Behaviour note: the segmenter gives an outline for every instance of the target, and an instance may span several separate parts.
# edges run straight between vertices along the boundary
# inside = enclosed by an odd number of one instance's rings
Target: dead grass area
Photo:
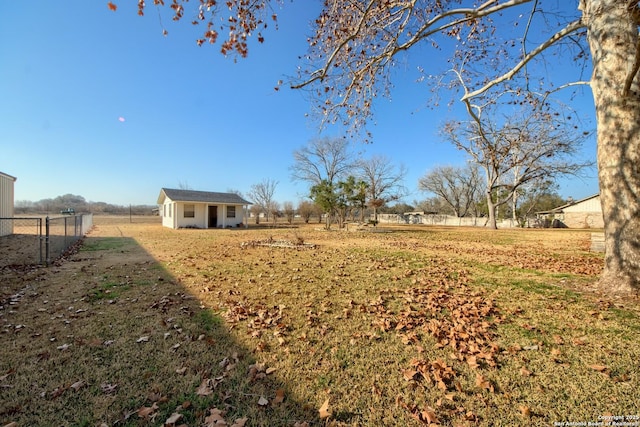
[[[177,425],[201,426],[434,425],[476,426],[547,425],[564,422],[597,422],[608,416],[638,416],[637,391],[640,387],[640,325],[638,301],[616,299],[594,293],[592,286],[602,266],[602,254],[589,253],[589,232],[565,230],[497,230],[421,227],[389,227],[386,233],[322,231],[316,225],[277,229],[171,230],[160,227],[159,219],[94,217],[94,228],[78,253],[56,266],[23,271],[3,270],[0,291],[0,426],[13,422],[20,426]]]

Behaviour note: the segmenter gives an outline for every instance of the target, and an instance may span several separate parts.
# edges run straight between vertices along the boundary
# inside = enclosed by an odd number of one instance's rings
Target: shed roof
[[[165,197],[173,201],[185,202],[214,203],[236,205],[248,205],[252,203],[244,199],[237,194],[233,193],[212,192],[162,188],[157,202],[160,204],[164,203]]]
[[[576,201],[570,201],[572,202],[566,204],[547,211],[544,211],[536,212],[537,214],[542,215],[552,214],[559,213],[563,213],[564,209],[587,201],[593,199],[597,197],[599,197],[599,193]]]
[[[0,176],[6,177],[7,178],[15,182],[17,179],[17,178],[10,175],[2,172],[0,170]]]

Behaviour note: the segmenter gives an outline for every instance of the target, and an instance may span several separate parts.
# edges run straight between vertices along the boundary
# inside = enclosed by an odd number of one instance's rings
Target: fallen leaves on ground
[[[534,270],[555,273],[567,273],[590,276],[595,276],[601,273],[603,268],[603,259],[598,257],[587,257],[572,255],[560,257],[544,248],[535,251],[530,245],[519,245],[502,247],[497,245],[492,247],[483,246],[463,245],[451,243],[438,242],[431,245],[430,248],[463,257],[470,257],[480,263],[491,265],[507,266],[527,270]]]
[[[205,422],[204,427],[221,427],[219,426],[228,427],[244,427],[248,421],[248,417],[237,418],[230,424],[226,421],[225,417],[226,413],[218,408],[211,408],[209,411],[209,415],[205,418]]]
[[[318,412],[319,412],[319,416],[321,419],[325,419],[331,417],[332,413],[331,409],[329,408],[330,402],[330,398],[327,398],[321,406]]]
[[[421,332],[430,336],[436,341],[435,348],[450,348],[452,352],[450,356],[452,360],[463,363],[473,370],[498,367],[496,359],[500,348],[494,341],[494,333],[495,325],[503,320],[493,300],[482,294],[469,292],[464,286],[465,278],[462,272],[459,278],[434,285],[420,279],[415,279],[417,286],[401,292],[392,290],[385,292],[360,309],[373,315],[372,325],[384,332],[395,331],[406,345],[415,345],[419,353],[422,347],[418,348]],[[436,387],[447,396],[453,391],[460,391],[460,383],[455,380],[459,374],[454,368],[442,359],[431,360],[413,359],[410,367],[402,371],[404,380]],[[426,423],[436,423],[437,418],[431,409],[422,409],[410,406],[406,406],[414,418]],[[494,393],[495,385],[479,372],[476,375],[476,387]],[[402,309],[396,313],[389,309],[394,300],[399,298],[403,301]]]
[[[101,285],[103,275],[134,288],[116,299],[126,312],[149,310],[152,315],[122,333],[84,333],[80,321],[115,307],[109,299],[91,301],[90,311],[78,307],[84,288],[56,310],[52,296],[44,306],[45,293],[32,299],[52,323],[74,331],[42,334],[43,346],[28,360],[58,366],[85,353],[95,356],[118,354],[126,346],[141,355],[166,353],[171,358],[158,369],[165,378],[153,378],[156,371],[141,365],[130,378],[107,371],[95,377],[82,371],[59,377],[36,391],[52,407],[92,394],[97,402],[112,402],[110,419],[146,425],[193,423],[208,426],[268,425],[260,421],[288,414],[288,426],[309,427],[309,423],[333,425],[376,425],[372,418],[388,410],[398,422],[451,425],[480,425],[488,423],[487,412],[507,407],[511,421],[524,417],[548,417],[547,389],[539,403],[526,393],[516,396],[513,384],[524,385],[534,391],[557,369],[564,379],[575,372],[597,381],[608,375],[625,387],[636,385],[632,369],[621,368],[619,357],[606,355],[597,335],[583,328],[578,310],[567,326],[545,321],[532,312],[528,299],[512,304],[503,301],[512,296],[505,287],[505,298],[489,292],[500,292],[489,279],[486,290],[477,286],[474,263],[501,265],[501,277],[536,264],[549,262],[542,271],[574,272],[595,267],[598,261],[565,265],[567,257],[556,263],[546,258],[536,261],[537,249],[530,258],[509,254],[508,246],[485,250],[453,245],[469,261],[453,264],[448,257],[415,252],[431,244],[441,245],[436,239],[409,239],[383,235],[357,244],[355,255],[343,250],[328,251],[334,245],[350,245],[354,242],[336,233],[336,237],[315,251],[249,249],[240,251],[236,237],[231,247],[206,240],[207,247],[197,254],[191,235],[179,244],[168,238],[163,256],[158,257],[175,277],[152,291],[160,283],[155,270],[139,278],[131,274],[133,263],[121,271],[84,265]],[[342,377],[329,385],[292,375],[312,368],[323,374],[334,367],[335,349],[362,344],[361,338],[399,350],[379,362],[398,376],[385,384],[386,375],[363,387]],[[20,337],[35,331],[33,321],[24,316],[0,328],[7,336]],[[584,310],[587,320],[617,322],[615,306]],[[514,335],[493,336],[503,314],[514,320]],[[541,307],[551,313],[572,310],[572,299],[549,306]],[[13,376],[0,371],[0,387],[18,388]],[[354,398],[371,390],[371,414]],[[226,335],[240,339],[232,345],[244,355],[239,358],[226,347]],[[197,303],[216,315],[216,323],[200,317]],[[175,408],[176,400],[188,397],[195,403],[189,410]],[[377,245],[401,247],[403,253],[376,252]],[[410,404],[390,408],[395,394],[405,397]],[[21,410],[17,405],[5,408],[7,421]],[[362,363],[348,351],[343,355],[349,364]],[[363,364],[375,376],[381,365]],[[152,392],[165,395],[165,401],[149,397]],[[311,359],[319,365],[290,364]],[[129,407],[116,409],[120,402],[136,402]],[[356,282],[369,287],[363,291],[350,285]],[[176,247],[185,247],[183,255],[176,255]],[[582,351],[589,355],[579,359],[574,353]],[[297,412],[293,408],[316,401]],[[479,240],[478,248],[492,246]],[[558,282],[549,276],[549,286]],[[134,389],[137,383],[149,388]],[[165,245],[159,238],[153,245]],[[187,303],[194,296],[202,300]]]
[[[495,389],[493,385],[490,380],[489,380],[483,375],[479,373],[476,376],[475,384],[477,388],[485,389],[493,393]]]
[[[272,406],[276,406],[283,402],[284,402],[285,396],[285,391],[282,389],[277,389],[275,398],[272,401]]]
[[[112,394],[116,392],[117,390],[118,385],[117,384],[103,383],[101,385],[101,390],[106,394]]]
[[[522,416],[528,418],[530,418],[532,415],[530,408],[528,406],[520,405],[518,407]]]
[[[532,374],[532,372],[525,367],[521,367],[520,371],[519,371],[522,376],[527,377],[531,376]]]
[[[183,415],[179,413],[174,412],[164,423],[165,426],[173,426],[179,421],[183,418]]]
[[[157,404],[157,403],[154,402],[152,406],[148,407],[144,406],[138,409],[137,413],[138,417],[143,418],[148,418],[153,419],[153,417],[152,417],[159,408]]]

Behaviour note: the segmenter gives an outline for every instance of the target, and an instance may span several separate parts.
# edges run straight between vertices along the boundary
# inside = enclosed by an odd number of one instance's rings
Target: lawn
[[[391,227],[379,232],[324,231],[316,224],[292,228],[213,230],[171,230],[160,227],[158,218],[94,218],[95,227],[78,251],[50,268],[0,270],[0,426],[148,426],[155,425],[222,426],[321,426],[438,425],[469,426],[554,425],[612,420],[640,423],[637,391],[640,387],[640,324],[638,299],[615,298],[596,293],[594,283],[603,265],[603,255],[589,252],[590,230],[487,230],[475,228]]]

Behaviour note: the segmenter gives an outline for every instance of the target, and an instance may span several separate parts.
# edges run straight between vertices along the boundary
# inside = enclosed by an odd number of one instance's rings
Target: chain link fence
[[[16,265],[43,264],[45,259],[44,252],[44,242],[42,238],[44,222],[42,218],[0,218],[0,230],[2,230],[2,235],[0,238],[0,267]]]
[[[48,265],[54,260],[63,255],[66,250],[85,235],[93,226],[92,222],[93,218],[92,214],[78,215],[56,217],[51,218],[47,217],[45,221],[45,263]]]
[[[39,218],[0,218],[0,228],[3,232],[0,238],[0,268],[14,265],[49,264],[64,254],[67,249],[87,234],[93,225],[93,214],[88,214],[67,216]]]

